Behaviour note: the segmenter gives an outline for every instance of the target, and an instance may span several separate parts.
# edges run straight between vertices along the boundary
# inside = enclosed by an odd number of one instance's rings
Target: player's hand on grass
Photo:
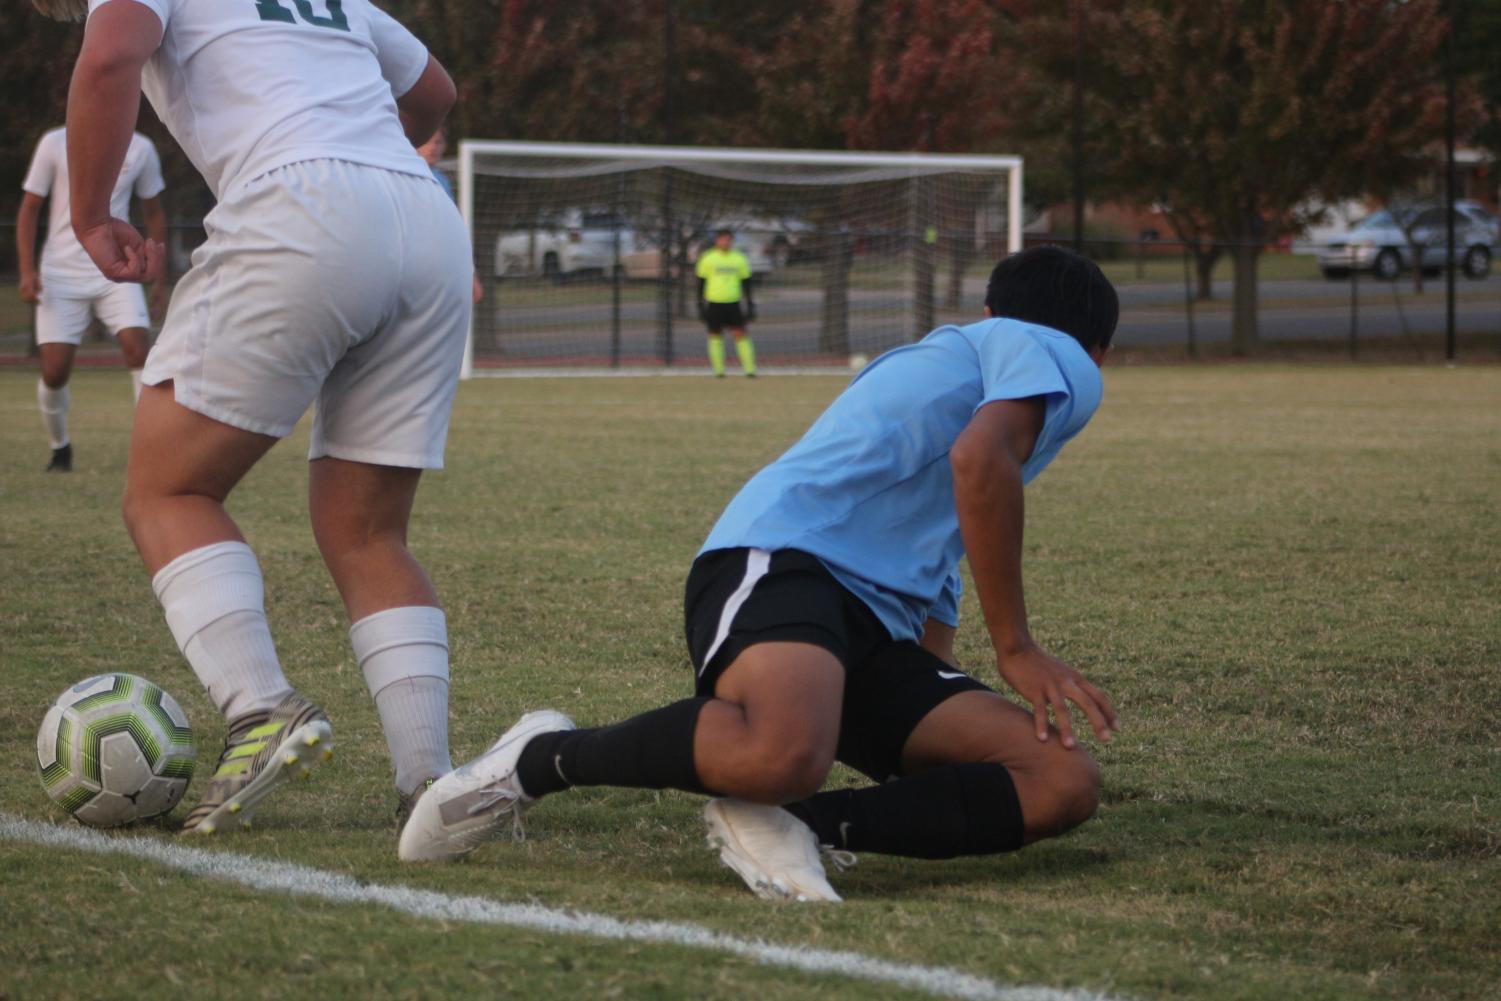
[[[147,239],[128,222],[118,219],[110,220],[76,232],[80,243],[104,276],[117,283],[154,283],[165,279],[165,249],[162,244]]]
[[[28,304],[35,305],[39,303],[42,290],[42,284],[39,274],[32,272],[21,275],[18,292],[21,301]]]
[[[1051,709],[1065,747],[1072,748],[1076,745],[1068,702],[1072,702],[1087,718],[1098,739],[1108,744],[1119,729],[1119,721],[1112,703],[1103,691],[1089,682],[1073,667],[1033,645],[1001,657],[998,662],[999,673],[1032,708],[1036,735],[1041,742],[1048,739],[1048,713]]]

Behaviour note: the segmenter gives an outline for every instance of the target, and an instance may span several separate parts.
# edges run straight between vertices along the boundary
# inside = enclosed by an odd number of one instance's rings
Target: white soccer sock
[[[134,402],[138,403],[141,395],[142,387],[143,369],[130,369],[130,375],[132,384],[133,398]]]
[[[37,386],[37,399],[51,447],[55,450],[64,447],[70,443],[67,427],[70,404],[70,387],[66,385],[59,389],[51,389],[39,378]]]
[[[444,611],[428,605],[391,608],[368,616],[351,625],[350,636],[354,651],[377,707],[394,766],[396,788],[403,794],[411,792],[429,777],[439,777],[453,770],[448,741],[449,654]]]
[[[211,698],[229,720],[251,711],[272,708],[292,691],[281,669],[264,612],[264,583],[254,552],[243,542],[221,542],[195,549],[174,559],[154,576],[152,583],[177,643]]]

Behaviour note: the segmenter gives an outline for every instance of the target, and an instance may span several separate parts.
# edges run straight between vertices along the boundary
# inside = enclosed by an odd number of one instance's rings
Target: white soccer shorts
[[[140,285],[130,284],[114,285],[100,295],[92,297],[72,297],[54,294],[45,283],[36,312],[36,336],[38,344],[62,343],[80,345],[93,317],[97,317],[111,335],[117,336],[121,331],[136,328],[150,330],[150,321],[143,289]]]
[[[230,194],[204,220],[209,239],[193,255],[191,269],[177,287],[161,334],[147,360],[143,380],[148,386],[173,381],[175,402],[233,427],[278,437],[288,436],[310,404],[317,402],[309,458],[330,457],[389,466],[440,468],[469,323],[472,267],[469,237],[455,206],[432,179],[334,159],[304,161],[268,172]]]

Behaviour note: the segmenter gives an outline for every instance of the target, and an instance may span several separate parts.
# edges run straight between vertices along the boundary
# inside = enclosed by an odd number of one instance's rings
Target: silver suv
[[[1371,272],[1378,280],[1390,281],[1418,266],[1426,271],[1443,269],[1447,261],[1447,238],[1444,206],[1412,206],[1380,210],[1333,238],[1318,251],[1318,263],[1325,277],[1342,278],[1355,271]],[[1456,256],[1463,273],[1474,280],[1488,276],[1493,258],[1498,249],[1498,221],[1476,202],[1456,202]]]

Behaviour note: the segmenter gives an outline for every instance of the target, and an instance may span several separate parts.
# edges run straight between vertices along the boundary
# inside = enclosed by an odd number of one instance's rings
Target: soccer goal
[[[698,320],[695,261],[720,229],[729,229],[754,272],[756,316],[750,330],[762,360],[772,365],[842,364],[915,339],[942,322],[974,320],[980,313],[985,278],[997,257],[1021,247],[1023,160],[1015,156],[969,156],[501,142],[469,139],[460,142],[458,166],[460,204],[472,238],[485,297],[476,308],[465,375],[477,366],[697,366],[704,363],[704,330]]]

